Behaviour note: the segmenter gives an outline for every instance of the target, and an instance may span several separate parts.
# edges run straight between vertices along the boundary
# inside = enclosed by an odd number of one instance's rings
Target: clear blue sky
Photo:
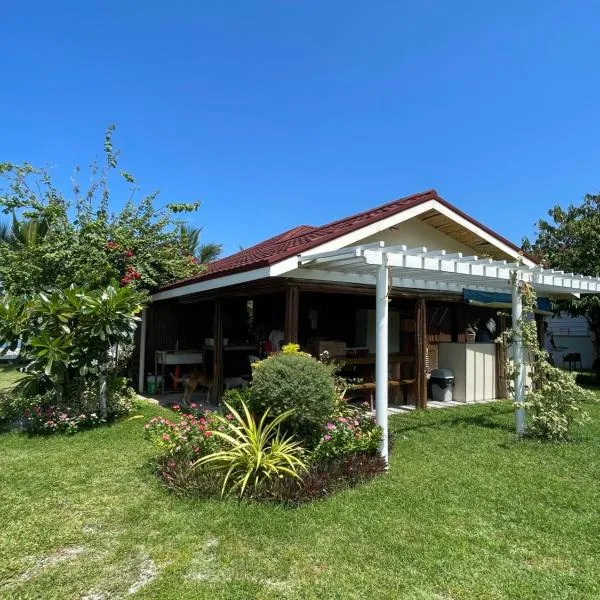
[[[163,201],[204,200],[193,222],[204,227],[204,241],[222,241],[228,253],[301,223],[317,225],[433,186],[448,200],[517,243],[553,203],[578,202],[586,192],[599,192],[600,90],[598,36],[600,2],[396,2],[256,0],[223,2],[149,1],[57,2],[32,1],[3,11],[0,26],[3,53],[0,95],[0,159],[53,165],[56,176],[66,184],[75,163],[84,166],[101,153],[105,125],[115,121],[123,166],[134,173],[147,191],[161,189]]]

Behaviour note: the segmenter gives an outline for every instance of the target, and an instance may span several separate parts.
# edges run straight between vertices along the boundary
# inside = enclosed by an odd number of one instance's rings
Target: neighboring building
[[[558,366],[562,366],[564,361],[563,358],[568,354],[579,354],[581,357],[581,368],[591,370],[596,358],[592,336],[587,320],[582,316],[575,317],[571,316],[567,313],[561,313],[560,316],[549,317],[545,320],[548,322],[548,331],[552,333],[556,349],[553,353],[554,362]]]

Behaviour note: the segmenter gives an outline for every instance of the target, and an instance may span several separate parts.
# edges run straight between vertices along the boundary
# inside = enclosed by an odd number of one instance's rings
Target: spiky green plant
[[[266,411],[258,422],[251,414],[245,402],[242,402],[243,416],[226,402],[225,405],[233,417],[231,421],[221,416],[216,417],[225,431],[215,430],[210,432],[224,443],[224,449],[202,457],[194,463],[193,468],[208,465],[225,474],[221,492],[222,496],[237,490],[241,498],[249,487],[256,492],[268,481],[275,478],[289,477],[301,481],[300,473],[309,471],[302,457],[303,449],[299,443],[290,437],[282,436],[279,429],[281,424],[292,414],[291,410],[280,414],[272,420],[268,419],[269,410]]]

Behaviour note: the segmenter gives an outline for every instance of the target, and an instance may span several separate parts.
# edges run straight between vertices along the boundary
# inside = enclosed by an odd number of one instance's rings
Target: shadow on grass
[[[472,409],[475,407],[462,407],[454,409],[446,409],[423,411],[418,411],[407,416],[403,415],[392,420],[390,424],[390,430],[397,434],[405,432],[427,429],[439,429],[463,425],[497,430],[512,431],[513,427],[512,423],[506,422],[505,417],[513,413],[513,407],[506,402],[499,405],[488,405],[485,409],[478,407],[486,412],[461,414],[460,411]]]

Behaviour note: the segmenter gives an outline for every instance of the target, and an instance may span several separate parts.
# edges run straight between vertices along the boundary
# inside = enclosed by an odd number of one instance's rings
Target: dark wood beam
[[[427,339],[427,325],[426,302],[424,297],[418,297],[415,304],[416,326],[416,361],[417,391],[416,406],[419,408],[427,408],[427,388],[426,365]]]
[[[299,290],[297,286],[291,286],[286,289],[285,321],[284,326],[284,340],[286,344],[291,343],[298,343],[299,302]]]
[[[214,311],[213,332],[214,342],[213,365],[213,379],[211,391],[211,400],[213,404],[220,404],[223,387],[223,331],[222,304],[220,300],[216,300],[214,304]]]

